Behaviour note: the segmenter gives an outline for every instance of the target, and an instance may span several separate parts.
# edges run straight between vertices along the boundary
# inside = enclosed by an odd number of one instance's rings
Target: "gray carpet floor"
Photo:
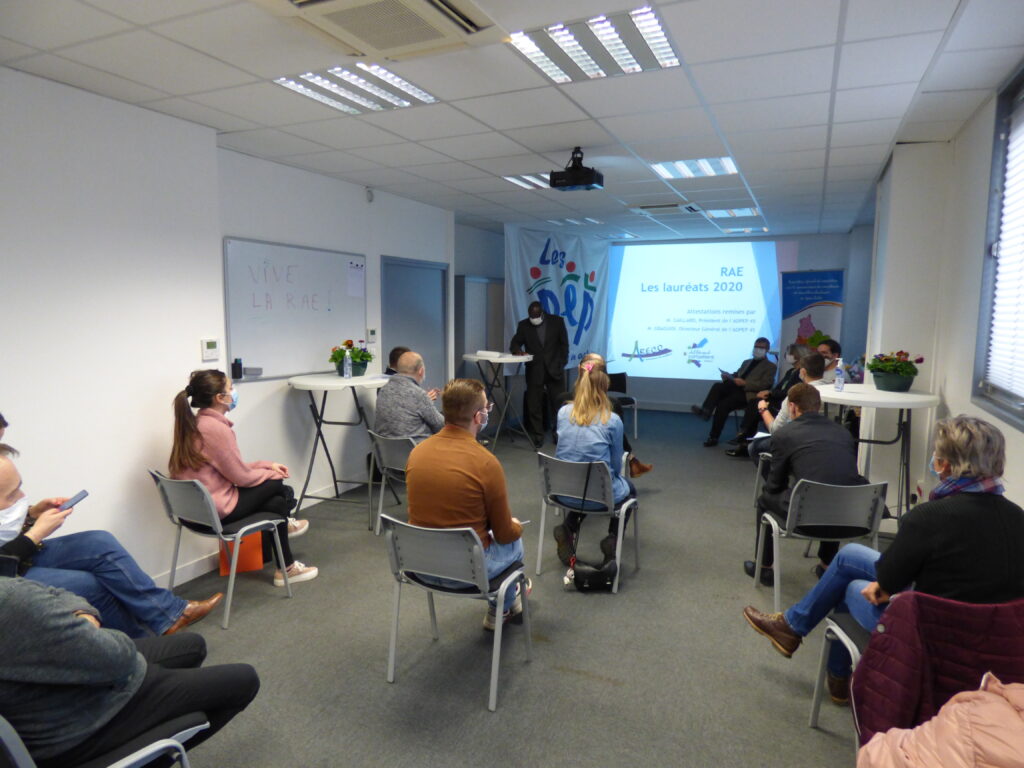
[[[526,664],[521,626],[509,625],[504,638],[497,713],[486,710],[492,635],[481,628],[483,602],[438,598],[439,642],[432,641],[424,592],[407,586],[403,591],[396,683],[385,680],[393,585],[382,540],[366,530],[365,490],[357,494],[361,504],[322,503],[305,511],[312,530],[293,544],[297,558],[320,567],[319,579],[294,586],[294,600],[272,586],[270,569],[239,576],[229,630],[221,630],[219,612],[194,627],[208,640],[208,664],[244,661],[257,667],[263,685],[255,702],[218,735],[191,753],[196,768],[231,766],[853,766],[851,710],[824,702],[819,729],[809,729],[807,722],[821,639],[819,627],[789,661],[744,622],[740,610],[747,604],[771,610],[771,590],[755,588],[740,566],[753,551],[752,464],[700,446],[708,427],[693,415],[647,411],[640,414],[640,438],[633,447],[640,460],[654,463],[655,470],[639,479],[641,569],[635,572],[630,537],[624,544],[621,590],[617,595],[565,592],[550,530],[561,518],[546,518],[543,574],[534,575],[540,519],[536,458],[523,441],[501,441],[497,449],[508,479],[514,515],[531,521],[524,536],[532,593],[534,660]],[[815,583],[802,543],[784,542],[784,604],[791,604]],[[179,593],[195,599],[226,587],[226,579],[212,573],[183,585]],[[606,522],[595,519],[584,525],[580,552],[597,557]],[[389,496],[385,511],[404,515]]]

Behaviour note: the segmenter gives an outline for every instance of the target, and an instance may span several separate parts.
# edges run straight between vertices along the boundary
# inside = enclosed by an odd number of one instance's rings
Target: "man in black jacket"
[[[528,306],[528,317],[520,321],[516,331],[510,342],[510,352],[515,355],[530,354],[534,359],[526,364],[526,415],[527,429],[534,443],[538,447],[542,444],[546,426],[555,427],[553,407],[557,405],[557,397],[566,390],[565,366],[568,360],[569,345],[564,318],[544,312],[540,301],[535,301]]]
[[[722,370],[721,381],[713,384],[701,406],[692,406],[691,411],[707,420],[713,418],[710,434],[703,444],[706,448],[716,446],[726,421],[732,411],[746,407],[747,402],[756,399],[757,393],[773,386],[777,365],[766,358],[771,344],[767,338],[760,337],[755,340],[752,357],[744,361],[737,371],[730,374]]]
[[[815,386],[799,383],[790,388],[787,405],[792,420],[773,434],[771,468],[756,510],[756,532],[761,530],[761,516],[764,511],[771,512],[784,521],[787,515],[791,489],[789,483],[791,475],[795,483],[802,479],[837,485],[863,485],[868,481],[857,472],[857,444],[846,429],[819,412],[821,405],[820,393]],[[766,536],[762,559],[762,581],[767,584],[773,583],[772,567],[774,560],[771,530],[764,532]],[[820,542],[817,553],[826,567],[839,549],[836,542]],[[755,564],[753,560],[744,562],[744,571],[753,577]],[[824,530],[820,534],[827,536],[831,532]]]

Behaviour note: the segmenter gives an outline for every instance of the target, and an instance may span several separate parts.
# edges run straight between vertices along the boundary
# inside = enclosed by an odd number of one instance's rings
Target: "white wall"
[[[0,67],[0,147],[0,240],[5,322],[0,344],[0,409],[12,424],[5,439],[23,451],[19,464],[29,496],[70,495],[84,487],[91,492],[62,530],[108,529],[118,536],[148,573],[163,574],[169,567],[173,536],[145,468],[165,468],[171,441],[171,400],[200,362],[200,338],[224,338],[222,237],[226,235],[359,252],[367,255],[367,326],[380,328],[380,258],[381,254],[453,263],[453,214],[381,193],[368,205],[362,187],[217,149],[214,131]],[[313,438],[304,397],[276,381],[241,385],[241,406],[232,414],[244,456],[284,461],[301,477]],[[330,437],[355,476],[363,471],[364,437],[343,439],[336,433]],[[181,559],[195,562],[185,575],[205,570],[212,547],[186,535]],[[323,469],[314,474],[314,486],[327,482]]]
[[[454,256],[455,275],[464,275],[504,279],[504,234],[465,225],[455,224]]]

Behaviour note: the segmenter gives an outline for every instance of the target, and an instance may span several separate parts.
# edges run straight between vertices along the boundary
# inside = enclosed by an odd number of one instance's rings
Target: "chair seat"
[[[225,536],[229,537],[234,535],[243,528],[259,522],[269,522],[280,523],[285,521],[281,518],[273,513],[261,512],[246,517],[242,519],[226,525],[222,525],[222,531]],[[181,523],[190,530],[202,535],[215,536],[217,535],[212,527],[182,519]]]
[[[871,636],[871,630],[865,629],[850,613],[846,612],[833,611],[828,616],[839,628],[843,632],[848,636],[861,651],[865,648]]]
[[[83,763],[75,763],[73,768],[104,768],[159,740],[170,738],[174,738],[179,734],[201,726],[208,725],[208,720],[204,712],[193,712],[176,718],[160,724],[111,751],[101,756]]]
[[[571,511],[601,513],[608,514],[609,510],[603,503],[593,500],[585,500],[577,498],[557,495],[552,495],[547,497],[548,503]]]
[[[468,585],[464,587],[458,587],[440,586],[425,580],[416,573],[407,571],[402,574],[411,582],[428,589],[455,595],[482,596],[480,590],[474,585]],[[503,582],[515,571],[524,567],[522,561],[516,561],[494,577],[489,580],[488,588],[490,593],[497,592]]]

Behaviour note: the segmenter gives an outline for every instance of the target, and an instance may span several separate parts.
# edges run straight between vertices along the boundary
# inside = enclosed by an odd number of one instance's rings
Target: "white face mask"
[[[787,354],[785,359],[789,365],[793,365],[795,362],[795,356],[792,354]]]
[[[21,531],[28,513],[29,501],[27,497],[23,497],[12,505],[0,511],[0,544],[4,544],[16,538]]]
[[[529,320],[532,325],[537,326],[541,325],[543,321],[543,315],[535,318],[530,316]]]
[[[767,350],[756,346],[753,350],[753,359],[761,359],[766,358]]]

